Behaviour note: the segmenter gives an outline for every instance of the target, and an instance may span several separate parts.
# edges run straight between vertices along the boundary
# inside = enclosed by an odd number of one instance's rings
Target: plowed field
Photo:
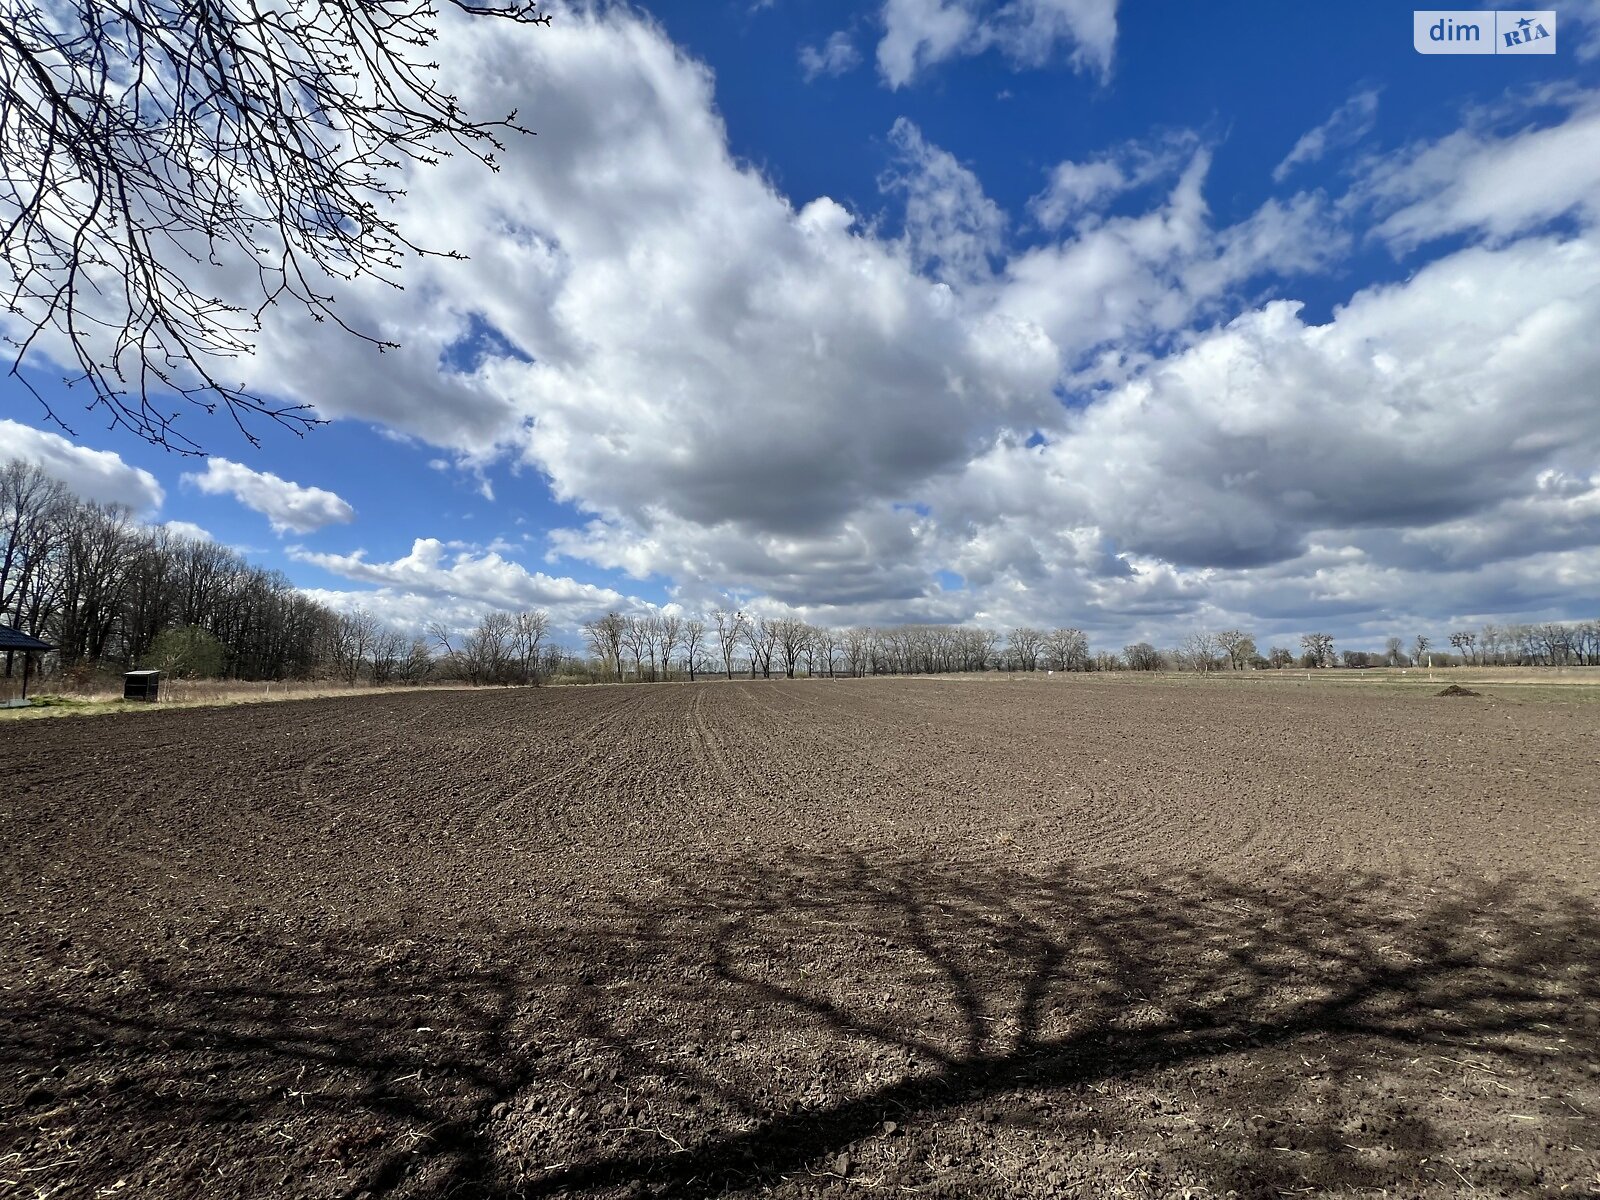
[[[1035,682],[819,681],[404,694],[0,726],[0,1195],[77,1197],[1105,1196],[1587,1194],[1600,1184],[1600,708],[1323,691]]]

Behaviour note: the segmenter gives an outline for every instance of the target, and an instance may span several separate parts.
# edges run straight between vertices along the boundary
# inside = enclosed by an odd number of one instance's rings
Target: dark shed
[[[160,671],[151,669],[129,671],[124,674],[124,699],[156,702],[159,697]]]
[[[52,645],[4,625],[0,625],[0,650],[4,650],[6,657],[6,675],[10,675],[15,652],[22,651],[23,665],[21,699],[27,699],[32,657],[33,653],[44,653],[57,649]]]

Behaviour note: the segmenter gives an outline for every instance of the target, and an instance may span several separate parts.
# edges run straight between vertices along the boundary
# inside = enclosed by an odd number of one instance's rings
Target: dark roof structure
[[[0,625],[0,651],[17,651],[46,652],[54,650],[55,646],[4,625]]]

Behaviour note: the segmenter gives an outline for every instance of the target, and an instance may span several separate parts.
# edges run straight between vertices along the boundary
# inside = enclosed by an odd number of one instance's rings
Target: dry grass
[[[1061,686],[1115,686],[1140,685],[1357,689],[1430,695],[1447,684],[1494,689],[1488,694],[1503,701],[1600,702],[1600,667],[1540,668],[1518,667],[1445,667],[1437,668],[1398,668],[1307,670],[1302,668],[1239,672],[1223,671],[1204,676],[1184,672],[1032,673],[985,672],[942,676],[912,676],[909,680],[939,679],[979,684]],[[85,689],[61,691],[57,680],[48,681],[42,690],[35,684],[33,708],[0,710],[0,721],[189,707],[205,707],[413,691],[414,685],[350,685],[327,681],[250,682],[162,680],[160,703],[123,702],[120,679],[104,679]],[[0,680],[0,703],[16,694],[20,680]],[[586,677],[557,677],[545,686],[590,684]],[[471,686],[459,683],[422,684],[428,690],[466,690]],[[722,682],[722,676],[707,676],[703,682]],[[599,686],[639,686],[630,683]]]
[[[419,690],[414,685],[356,686],[327,681],[288,681],[258,682],[183,680],[161,681],[161,699],[155,703],[122,700],[120,682],[104,681],[86,689],[69,692],[34,691],[32,708],[0,709],[0,720],[100,715],[117,712],[155,711],[161,709],[222,706]],[[427,690],[453,691],[469,688],[466,684],[423,684]]]

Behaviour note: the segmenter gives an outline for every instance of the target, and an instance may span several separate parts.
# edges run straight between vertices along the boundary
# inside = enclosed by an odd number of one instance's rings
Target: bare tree
[[[1405,665],[1406,656],[1404,652],[1402,639],[1392,636],[1387,639],[1384,657],[1387,665],[1393,667]]]
[[[873,638],[873,630],[865,627],[852,627],[844,632],[844,652],[848,670],[850,675],[857,678],[866,675]]]
[[[736,646],[744,635],[748,619],[742,611],[729,611],[720,607],[712,611],[711,617],[715,625],[717,638],[727,680],[732,680]]]
[[[1504,633],[1498,626],[1489,623],[1484,625],[1481,634],[1481,646],[1480,663],[1497,665],[1503,662],[1505,647]]]
[[[1546,622],[1538,625],[1533,631],[1533,638],[1541,648],[1541,656],[1548,665],[1559,666],[1573,665],[1577,640],[1573,628],[1555,622]]]
[[[545,644],[541,651],[538,672],[540,679],[550,679],[563,674],[576,674],[582,665],[580,660],[559,644],[552,642]],[[593,679],[593,672],[589,671],[589,678]]]
[[[88,503],[74,508],[64,528],[57,567],[59,594],[56,617],[60,659],[64,665],[91,664],[105,657],[120,619],[130,580],[124,567],[135,553],[140,538],[129,510],[125,506]]]
[[[50,586],[43,574],[62,537],[71,499],[65,487],[33,464],[12,460],[0,465],[0,623],[37,635],[40,631],[43,593]],[[8,677],[12,671],[12,654],[7,652],[5,672]],[[32,611],[35,620],[26,619]]]
[[[1159,671],[1163,665],[1161,653],[1147,641],[1125,646],[1123,655],[1130,671]]]
[[[514,640],[516,623],[511,613],[490,612],[482,615],[477,625],[465,635],[457,637],[441,622],[436,621],[429,624],[429,635],[443,652],[448,666],[464,675],[473,686],[489,683],[509,683],[514,675],[513,665],[516,661]]]
[[[979,671],[987,670],[991,661],[995,659],[1001,639],[997,631],[990,629],[980,629],[972,631],[969,640],[969,669]]]
[[[771,632],[776,641],[782,656],[782,661],[786,677],[794,679],[796,664],[809,641],[810,628],[805,622],[795,618],[781,618],[769,622]]]
[[[357,682],[363,666],[367,663],[381,631],[377,617],[363,609],[356,608],[340,616],[336,632],[336,659],[341,675],[347,683],[353,685]]]
[[[453,656],[455,652],[453,643],[454,637],[452,630],[441,620],[429,621],[427,628],[427,637],[436,649],[442,652],[445,657]]]
[[[607,613],[602,617],[586,622],[582,627],[591,652],[601,662],[602,670],[609,672],[616,681],[621,681],[621,663],[622,635],[627,621],[617,613]]]
[[[434,665],[427,641],[420,637],[412,640],[408,651],[399,668],[401,676],[406,683],[419,684],[425,681],[433,671]]]
[[[375,685],[387,684],[403,668],[405,661],[402,656],[407,644],[404,635],[395,629],[381,628],[373,639],[371,650],[371,664],[372,680]]]
[[[299,432],[319,421],[308,407],[259,397],[223,377],[223,366],[251,350],[265,308],[294,303],[381,348],[392,343],[348,325],[334,309],[334,285],[367,275],[391,282],[405,255],[432,253],[409,239],[389,213],[402,188],[397,168],[460,152],[495,170],[501,135],[525,132],[513,113],[500,120],[474,121],[443,91],[425,54],[436,37],[429,0],[341,0],[260,7],[242,0],[195,5],[145,0],[13,0],[0,23],[0,252],[6,278],[0,306],[22,325],[10,370],[31,388],[19,369],[36,347],[66,363],[110,422],[154,443],[189,453],[200,448],[176,427],[169,391],[211,412],[222,406],[252,443],[249,418],[265,417]],[[525,0],[450,0],[460,12],[524,23],[549,21]],[[227,297],[223,276],[241,282],[248,293]]]
[[[1037,668],[1039,655],[1043,644],[1043,637],[1039,631],[1031,627],[1024,626],[1011,629],[1007,638],[1009,653],[1013,660],[1013,664],[1018,670],[1032,671]]]
[[[1080,628],[1053,628],[1043,639],[1044,654],[1049,667],[1054,670],[1067,671],[1085,670],[1088,664],[1089,654],[1087,637]]]
[[[1208,674],[1216,668],[1219,650],[1218,641],[1212,634],[1202,631],[1196,631],[1185,638],[1180,650],[1183,665],[1192,671],[1203,674]]]
[[[759,666],[763,678],[770,678],[772,661],[777,635],[776,622],[764,618],[746,621],[744,631],[746,641],[751,653],[750,669],[753,679]]]
[[[1216,640],[1222,651],[1228,657],[1230,669],[1237,671],[1246,668],[1258,653],[1253,636],[1249,633],[1241,630],[1227,630],[1216,634]]]
[[[672,656],[683,641],[683,621],[680,616],[673,614],[663,614],[658,618],[656,626],[660,652],[663,679],[670,677]]]
[[[1431,666],[1431,662],[1426,658],[1432,642],[1426,635],[1417,635],[1413,643],[1413,651],[1412,656],[1413,664],[1420,667],[1426,665]]]
[[[1477,640],[1477,635],[1468,629],[1451,633],[1448,640],[1462,657],[1464,663],[1470,664],[1475,661],[1475,648]]]
[[[535,610],[517,612],[513,617],[511,636],[520,682],[538,684],[538,658],[540,645],[549,632],[551,620],[546,612]]]
[[[646,658],[650,667],[649,676],[651,683],[658,679],[657,666],[657,658],[661,634],[660,619],[656,614],[635,618],[638,624]]]
[[[1301,642],[1308,665],[1321,668],[1333,667],[1336,662],[1333,636],[1322,633],[1311,633],[1302,636]]]
[[[696,680],[698,670],[701,664],[706,635],[706,625],[702,620],[691,619],[684,622],[683,629],[683,640],[687,668],[691,682]]]
[[[653,633],[649,618],[637,616],[625,618],[621,630],[621,644],[632,656],[635,665],[634,682],[639,683],[644,682],[643,661],[646,655],[653,652]]]
[[[812,644],[815,649],[822,657],[826,673],[831,679],[836,673],[836,667],[840,651],[842,639],[838,631],[827,627],[819,627],[813,631]]]
[[[477,625],[463,641],[463,655],[467,658],[476,679],[493,683],[507,683],[511,681],[514,650],[515,621],[512,614],[504,612],[490,612],[482,615]]]
[[[59,645],[58,661],[75,672],[114,664],[124,668],[141,664],[168,630],[185,629],[184,637],[222,657],[211,669],[216,675],[247,679],[310,677],[325,667],[344,677],[338,654],[338,614],[303,595],[280,573],[253,566],[235,552],[207,540],[179,536],[165,529],[141,526],[126,509],[84,502],[30,463],[0,463],[0,622]]]

